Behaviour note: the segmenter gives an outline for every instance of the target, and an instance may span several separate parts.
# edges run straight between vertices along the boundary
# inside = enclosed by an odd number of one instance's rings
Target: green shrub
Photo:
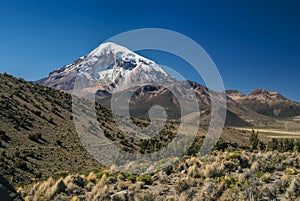
[[[261,178],[261,181],[268,183],[270,182],[272,178],[270,173],[266,172],[268,173],[263,173],[265,174],[261,175],[260,180]]]
[[[231,176],[221,176],[223,177],[219,177],[215,179],[215,183],[219,184],[224,181],[225,182],[227,187],[229,188],[233,188],[232,187],[240,185],[240,183],[235,177]]]
[[[55,172],[54,175],[54,176],[58,178],[61,177],[65,177],[69,175],[70,174],[69,171],[63,171],[59,172]]]
[[[237,152],[233,152],[235,153],[232,153],[228,156],[225,158],[225,160],[238,159],[241,157],[241,154]]]
[[[256,133],[253,129],[250,137],[250,141],[251,149],[253,150],[257,149],[260,141],[258,137],[259,133],[259,131],[256,131]]]
[[[260,177],[265,173],[262,171],[258,171],[257,173],[256,171],[256,175],[258,178],[262,178]]]
[[[136,176],[131,173],[120,172],[122,173],[120,173],[124,178],[124,180],[128,181],[132,181],[130,182],[135,183],[137,178]]]
[[[144,184],[147,185],[151,185],[152,183],[152,179],[150,175],[142,175],[138,177],[137,180],[138,181],[146,183]]]
[[[286,168],[285,172],[289,175],[297,175],[298,173],[298,171],[294,168]]]

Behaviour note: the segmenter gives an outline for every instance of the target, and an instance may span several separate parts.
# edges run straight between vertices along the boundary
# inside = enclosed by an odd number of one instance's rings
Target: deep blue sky
[[[199,43],[209,54],[219,69],[227,89],[237,89],[247,93],[257,88],[263,88],[278,91],[289,98],[300,101],[300,1],[273,1],[269,0],[229,1],[170,1],[164,0],[140,1],[122,1],[54,0],[1,0],[0,5],[0,72],[5,72],[30,80],[36,80],[46,76],[52,70],[70,63],[78,57],[86,54],[96,47],[105,40],[119,33],[133,29],[154,27],[168,29],[182,33]],[[172,66],[179,69],[183,63],[172,61],[173,56],[161,54],[156,55],[151,52],[144,51],[143,54],[165,65]],[[192,73],[186,73],[185,78],[196,80]]]

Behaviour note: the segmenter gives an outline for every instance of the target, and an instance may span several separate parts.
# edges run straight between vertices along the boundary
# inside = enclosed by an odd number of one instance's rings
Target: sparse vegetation
[[[27,201],[48,200],[70,200],[74,201],[89,200],[247,200],[297,200],[300,196],[300,139],[276,139],[266,140],[262,138],[260,132],[244,133],[245,143],[241,145],[232,140],[219,140],[212,152],[204,158],[199,158],[197,154],[204,140],[204,136],[198,135],[184,156],[173,164],[161,170],[142,175],[137,175],[127,172],[118,172],[116,166],[106,170],[88,154],[80,142],[73,124],[71,112],[71,99],[70,95],[5,75],[0,75],[1,90],[0,105],[1,110],[0,133],[0,173],[18,189],[18,193]],[[149,153],[157,151],[168,144],[174,137],[178,128],[178,122],[167,121],[166,125],[157,136],[149,139],[141,140],[134,137],[140,133],[133,131],[128,135],[122,133],[113,120],[111,112],[96,104],[98,124],[104,131],[106,137],[124,150],[131,152]],[[132,123],[143,128],[149,126],[149,120],[134,118]],[[93,129],[93,122],[89,122],[85,129]],[[149,164],[139,164],[145,168],[149,168]]]
[[[81,198],[85,200],[135,200],[145,199],[154,200],[184,200],[184,199],[197,200],[261,200],[265,199],[294,200],[300,196],[300,157],[297,153],[287,152],[283,153],[276,151],[258,152],[243,151],[231,153],[227,151],[215,151],[204,159],[200,159],[196,157],[187,157],[178,161],[171,166],[171,172],[167,175],[166,173],[167,169],[149,174],[137,176],[136,179],[129,179],[136,176],[128,173],[114,172],[113,168],[98,172],[81,175],[65,175],[55,180],[51,178],[45,181],[40,181],[33,185],[25,186],[22,193],[27,196],[28,200],[40,199],[49,196],[55,200],[60,199],[65,199],[69,200],[77,198]],[[270,171],[269,165],[277,161],[277,158],[281,158],[282,163],[278,163],[274,169]],[[249,167],[242,166],[239,160],[241,159],[249,161]],[[236,168],[228,168],[227,162],[231,162]]]

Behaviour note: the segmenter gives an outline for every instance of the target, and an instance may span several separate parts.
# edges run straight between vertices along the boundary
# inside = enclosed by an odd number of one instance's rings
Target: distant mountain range
[[[173,111],[178,109],[178,103],[176,99],[168,89],[162,86],[171,85],[175,83],[184,83],[181,81],[177,81],[173,76],[168,74],[160,65],[131,51],[126,48],[110,42],[102,44],[87,55],[79,58],[73,63],[58,69],[50,73],[48,77],[37,81],[36,83],[70,93],[74,87],[76,75],[80,75],[82,80],[86,80],[88,84],[91,81],[97,84],[86,88],[86,90],[92,91],[105,103],[109,106],[109,101],[112,93],[117,93],[126,90],[131,86],[138,86],[141,88],[135,88],[136,92],[130,101],[133,109],[133,113],[145,115],[150,106],[156,103],[163,103],[172,116],[176,118],[179,114]],[[294,118],[296,116],[300,115],[300,104],[296,102],[289,100],[278,93],[259,89],[247,95],[235,90],[227,90],[227,115],[226,124],[229,126],[266,126],[274,123],[276,119]],[[198,103],[202,113],[201,119],[206,119],[205,124],[209,124],[210,108],[211,104],[210,93],[217,93],[195,82],[188,81],[190,87],[196,95]],[[178,90],[181,97],[188,101],[192,101],[184,93]]]
[[[277,92],[269,91],[261,89],[258,89],[246,95],[236,90],[230,90],[226,91],[227,95],[234,100],[240,104],[245,106],[252,110],[264,115],[271,116],[269,117],[284,118],[291,117],[300,115],[300,103],[290,100],[286,98]]]

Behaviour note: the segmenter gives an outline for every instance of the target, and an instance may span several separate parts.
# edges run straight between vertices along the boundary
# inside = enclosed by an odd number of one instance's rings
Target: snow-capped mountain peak
[[[104,89],[110,92],[123,89],[136,84],[155,83],[159,84],[164,83],[175,82],[174,78],[164,71],[162,67],[154,62],[135,53],[124,47],[111,42],[105,42],[85,56],[81,57],[74,62],[50,73],[48,78],[41,79],[38,83],[62,90],[69,91],[73,89],[75,81],[77,75],[80,75],[84,80],[88,81],[99,82],[98,89]]]
[[[147,59],[141,56],[140,56],[126,48],[127,47],[121,46],[112,42],[105,42],[100,45],[95,49],[88,54],[87,57],[100,56],[106,55],[112,53],[116,54],[117,55],[126,55],[129,57],[137,58],[141,58],[145,60],[147,60]]]

